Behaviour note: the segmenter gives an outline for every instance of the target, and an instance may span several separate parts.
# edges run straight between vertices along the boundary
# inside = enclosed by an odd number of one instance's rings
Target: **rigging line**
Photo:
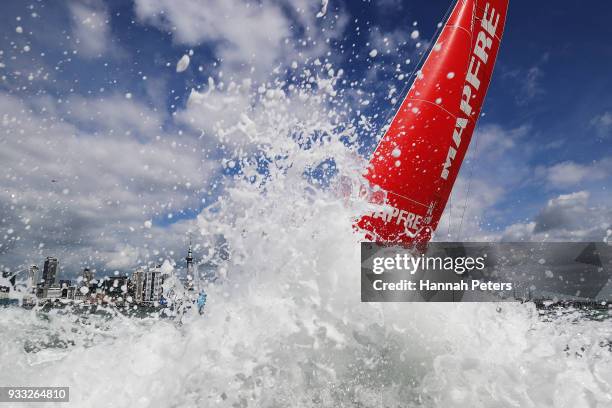
[[[408,95],[409,90],[415,79],[415,73],[420,70],[424,61],[430,54],[438,39],[441,32],[445,27],[449,16],[459,0],[451,2],[441,21],[442,23],[436,30],[426,51],[422,53],[417,63],[408,76],[408,79],[402,88],[400,93],[398,93],[398,99],[383,121],[383,129],[389,125],[389,119],[393,118],[397,115],[399,107],[401,106]],[[384,136],[384,133],[378,142],[375,150],[377,149]]]
[[[468,203],[468,200],[472,182],[473,177],[473,173],[476,162],[476,160],[473,161],[475,162],[471,163],[470,172],[468,176],[468,184],[466,192],[466,196],[463,208],[459,227],[457,236],[461,241],[461,235],[462,227]],[[477,155],[478,139],[479,141],[478,134],[478,124],[477,124],[474,132],[475,138],[474,142],[474,146],[472,150],[474,158],[475,159]]]
[[[448,226],[447,237],[449,237],[451,236],[451,232],[452,212],[452,190],[450,196],[449,194],[448,206],[449,210],[448,219]]]

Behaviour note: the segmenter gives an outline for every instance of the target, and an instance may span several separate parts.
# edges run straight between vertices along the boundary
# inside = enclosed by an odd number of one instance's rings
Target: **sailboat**
[[[428,243],[438,225],[465,156],[484,102],[498,52],[507,15],[508,0],[458,0],[452,9],[405,97],[374,152],[364,173],[369,188],[368,198],[371,203],[378,204],[375,211],[358,219],[354,226],[364,231],[368,241],[399,243],[410,246]]]

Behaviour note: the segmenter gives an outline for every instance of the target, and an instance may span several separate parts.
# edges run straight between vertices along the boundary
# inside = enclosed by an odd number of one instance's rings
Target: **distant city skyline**
[[[103,303],[113,303],[119,305],[152,305],[157,306],[164,305],[177,288],[164,291],[163,287],[164,283],[169,277],[174,276],[181,280],[182,290],[202,292],[200,271],[194,261],[192,244],[190,240],[184,259],[184,267],[177,266],[168,268],[164,265],[160,264],[152,266],[140,266],[126,274],[117,273],[110,275],[96,276],[95,271],[86,267],[76,279],[69,279],[61,274],[59,258],[48,256],[43,263],[43,272],[41,276],[37,265],[32,265],[27,269],[12,272],[4,271],[2,277],[9,280],[3,282],[0,286],[1,299],[5,299],[9,291],[16,290],[24,296],[22,302],[26,306],[41,302],[61,300],[85,302],[90,304]]]
[[[103,274],[100,278],[116,276],[126,276],[135,271],[134,268],[123,270],[116,270],[109,274],[104,271],[99,271],[94,268],[86,266],[75,274],[63,274],[60,259],[54,256],[47,256],[42,263],[42,273],[38,282],[49,282],[56,283],[61,279],[67,279],[82,278],[86,281],[90,281],[101,273]],[[197,261],[194,257],[193,245],[190,241],[186,251],[186,256],[173,261],[172,268],[178,271],[182,271],[194,277],[197,265]],[[38,264],[31,264],[28,268],[24,268],[18,271],[4,270],[5,273],[25,272],[27,269],[29,277],[37,276],[41,270]],[[171,260],[167,259],[162,262],[157,263],[153,262],[138,265],[135,269],[150,268],[160,268],[164,262]]]

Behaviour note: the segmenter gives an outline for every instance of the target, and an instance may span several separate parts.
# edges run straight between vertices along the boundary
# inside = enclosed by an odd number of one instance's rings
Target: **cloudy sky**
[[[317,87],[331,87],[325,107],[343,111],[343,119],[357,127],[361,155],[370,155],[386,117],[449,6],[449,1],[389,0],[320,2],[316,0],[159,0],[111,1],[91,0],[54,2],[7,0],[0,5],[0,116],[0,266],[11,269],[42,261],[48,254],[60,257],[65,273],[75,273],[87,264],[107,272],[126,270],[142,263],[183,256],[189,230],[196,232],[194,218],[217,199],[223,187],[227,149],[251,149],[241,126],[264,126],[273,120],[263,103],[250,97],[309,77],[316,70]],[[602,240],[610,236],[612,153],[612,42],[612,6],[602,1],[587,7],[580,1],[559,1],[552,7],[547,3],[511,2],[504,39],[479,128],[438,233],[457,239],[539,239]],[[308,121],[326,113],[295,101],[286,101],[293,117]],[[177,72],[177,63],[186,54],[190,60],[183,72]],[[242,114],[253,111],[261,123],[248,123]]]

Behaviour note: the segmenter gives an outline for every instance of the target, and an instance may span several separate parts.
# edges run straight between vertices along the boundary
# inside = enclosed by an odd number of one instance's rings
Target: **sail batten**
[[[442,30],[374,153],[364,175],[375,193],[370,195],[370,201],[381,205],[379,210],[360,218],[355,226],[368,232],[368,238],[377,241],[411,243],[428,241],[436,228],[452,189],[483,105],[503,31],[508,4],[508,0],[458,0]]]

